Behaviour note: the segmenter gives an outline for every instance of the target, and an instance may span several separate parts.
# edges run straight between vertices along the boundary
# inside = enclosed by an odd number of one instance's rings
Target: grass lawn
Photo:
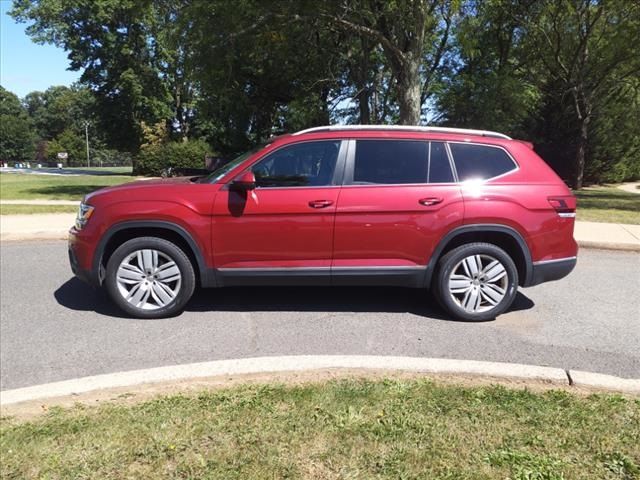
[[[63,213],[76,213],[79,207],[68,205],[5,205],[0,204],[0,215],[27,214]]]
[[[0,178],[0,199],[5,200],[32,199],[71,200],[81,200],[84,195],[105,186],[115,185],[135,180],[135,177],[120,174],[108,175],[45,175],[1,173]]]
[[[564,479],[637,479],[640,474],[640,400],[609,394],[582,396],[558,390],[536,393],[497,386],[458,386],[419,379],[368,380],[346,379],[296,385],[254,385],[165,397],[136,404],[110,404],[97,407],[78,406],[67,410],[56,408],[34,420],[23,422],[4,417],[0,422],[0,478],[92,478],[101,479],[210,478],[241,479],[294,478],[380,478],[557,480]]]
[[[588,221],[617,223],[634,224],[640,224],[640,195],[635,193],[624,191],[616,188],[606,187],[600,188],[591,188],[573,192],[578,199],[577,220]]]
[[[84,171],[89,170],[104,174],[104,173],[108,173],[118,175],[131,175],[132,171],[132,166],[112,167],[93,167],[93,166],[88,169],[85,167],[64,167],[64,170],[72,170]]]

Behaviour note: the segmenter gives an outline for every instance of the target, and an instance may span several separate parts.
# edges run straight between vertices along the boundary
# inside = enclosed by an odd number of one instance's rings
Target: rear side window
[[[445,183],[454,182],[454,179],[444,142],[431,142],[430,146],[428,172],[428,183]]]
[[[483,180],[489,179],[506,173],[518,167],[511,158],[503,149],[495,147],[481,145],[454,143],[449,144],[451,149],[457,172],[460,181],[472,180],[476,179]]]
[[[354,184],[404,184],[427,183],[428,177],[428,143],[420,141],[378,140],[356,140],[355,161],[353,179]]]

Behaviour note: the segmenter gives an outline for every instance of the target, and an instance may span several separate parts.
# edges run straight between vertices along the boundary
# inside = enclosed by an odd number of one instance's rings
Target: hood
[[[125,195],[129,192],[136,192],[136,194],[142,193],[146,190],[153,191],[164,188],[193,183],[192,180],[195,177],[175,177],[165,179],[153,178],[146,180],[139,180],[114,186],[102,188],[91,193],[85,196],[85,201],[112,194]]]

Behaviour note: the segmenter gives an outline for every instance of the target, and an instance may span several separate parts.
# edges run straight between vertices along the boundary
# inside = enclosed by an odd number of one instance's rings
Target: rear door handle
[[[428,198],[423,198],[418,201],[421,205],[426,206],[432,206],[440,203],[443,202],[443,198],[439,197],[426,197]]]
[[[321,208],[325,208],[335,203],[331,200],[313,200],[308,203],[311,208],[315,208],[317,209]]]

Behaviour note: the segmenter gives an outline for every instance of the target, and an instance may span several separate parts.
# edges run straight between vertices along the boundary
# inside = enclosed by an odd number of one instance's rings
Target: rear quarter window
[[[517,165],[507,152],[501,148],[497,147],[473,144],[451,143],[449,144],[456,168],[459,181],[476,180],[487,180],[504,174],[517,169]]]

